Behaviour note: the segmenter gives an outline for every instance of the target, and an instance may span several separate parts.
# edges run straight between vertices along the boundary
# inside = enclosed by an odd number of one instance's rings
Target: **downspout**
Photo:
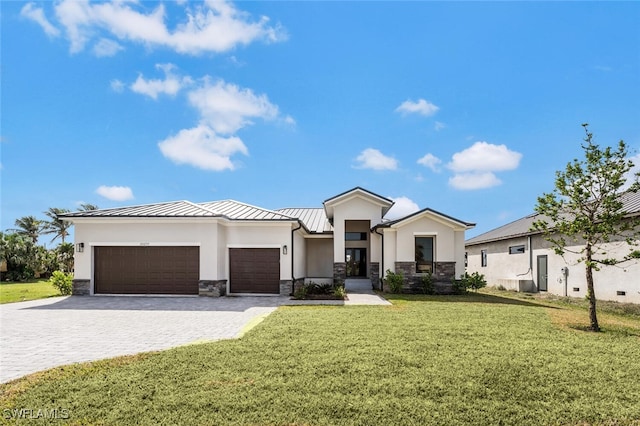
[[[380,272],[381,276],[379,277],[380,283],[379,282],[380,287],[380,291],[383,291],[382,277],[384,276],[384,233],[379,233],[377,228],[373,228],[374,232],[382,237],[381,240],[381,246],[382,248],[381,253]]]
[[[533,260],[532,241],[532,237],[530,234],[528,237],[529,258],[529,270],[531,273],[531,279],[533,282]]]
[[[296,231],[302,228],[302,224],[298,220],[298,227],[294,229],[292,229],[291,234],[291,267],[292,287],[290,295],[291,296],[295,295],[294,294],[295,285],[294,266],[294,240],[295,242],[294,234]]]
[[[525,273],[521,274],[516,274],[516,277],[522,277],[520,276],[530,275],[532,283],[533,281],[534,283],[533,276],[533,261],[532,242],[532,238],[530,234],[527,238],[528,238],[529,263],[529,267],[527,271]]]

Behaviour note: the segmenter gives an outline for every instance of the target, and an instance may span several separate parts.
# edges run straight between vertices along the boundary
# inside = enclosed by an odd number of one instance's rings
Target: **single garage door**
[[[154,246],[112,247],[100,246],[94,248],[94,275],[95,293],[110,294],[198,294],[199,268],[199,247],[160,247]]]
[[[280,250],[277,248],[229,248],[230,270],[230,293],[252,293],[279,294],[280,276]]]

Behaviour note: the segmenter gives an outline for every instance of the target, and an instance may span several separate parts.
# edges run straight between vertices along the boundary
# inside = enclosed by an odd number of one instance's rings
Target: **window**
[[[415,250],[416,272],[419,273],[433,273],[434,249],[434,237],[415,237]]]
[[[487,250],[485,249],[486,250],[481,250],[481,267],[486,267],[487,265]]]
[[[516,246],[510,246],[509,249],[509,254],[520,254],[525,253],[525,245],[518,245]]]
[[[366,241],[367,239],[367,233],[365,232],[345,232],[345,240],[348,241]]]

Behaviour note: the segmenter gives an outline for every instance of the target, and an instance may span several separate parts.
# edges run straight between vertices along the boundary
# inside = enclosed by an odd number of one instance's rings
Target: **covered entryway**
[[[280,248],[230,248],[229,253],[230,275],[230,293],[280,294]]]
[[[94,250],[94,293],[99,294],[173,294],[177,295],[198,294],[199,270],[199,247],[193,246],[160,247],[156,246],[96,246]]]

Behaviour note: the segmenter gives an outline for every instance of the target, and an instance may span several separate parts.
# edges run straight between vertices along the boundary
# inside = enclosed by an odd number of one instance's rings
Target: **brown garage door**
[[[95,292],[105,294],[198,294],[199,268],[199,247],[158,247],[154,246],[136,247],[94,247],[94,272]]]
[[[280,274],[280,257],[278,248],[271,249],[257,248],[229,248],[230,268],[230,293],[254,293],[279,294]]]

